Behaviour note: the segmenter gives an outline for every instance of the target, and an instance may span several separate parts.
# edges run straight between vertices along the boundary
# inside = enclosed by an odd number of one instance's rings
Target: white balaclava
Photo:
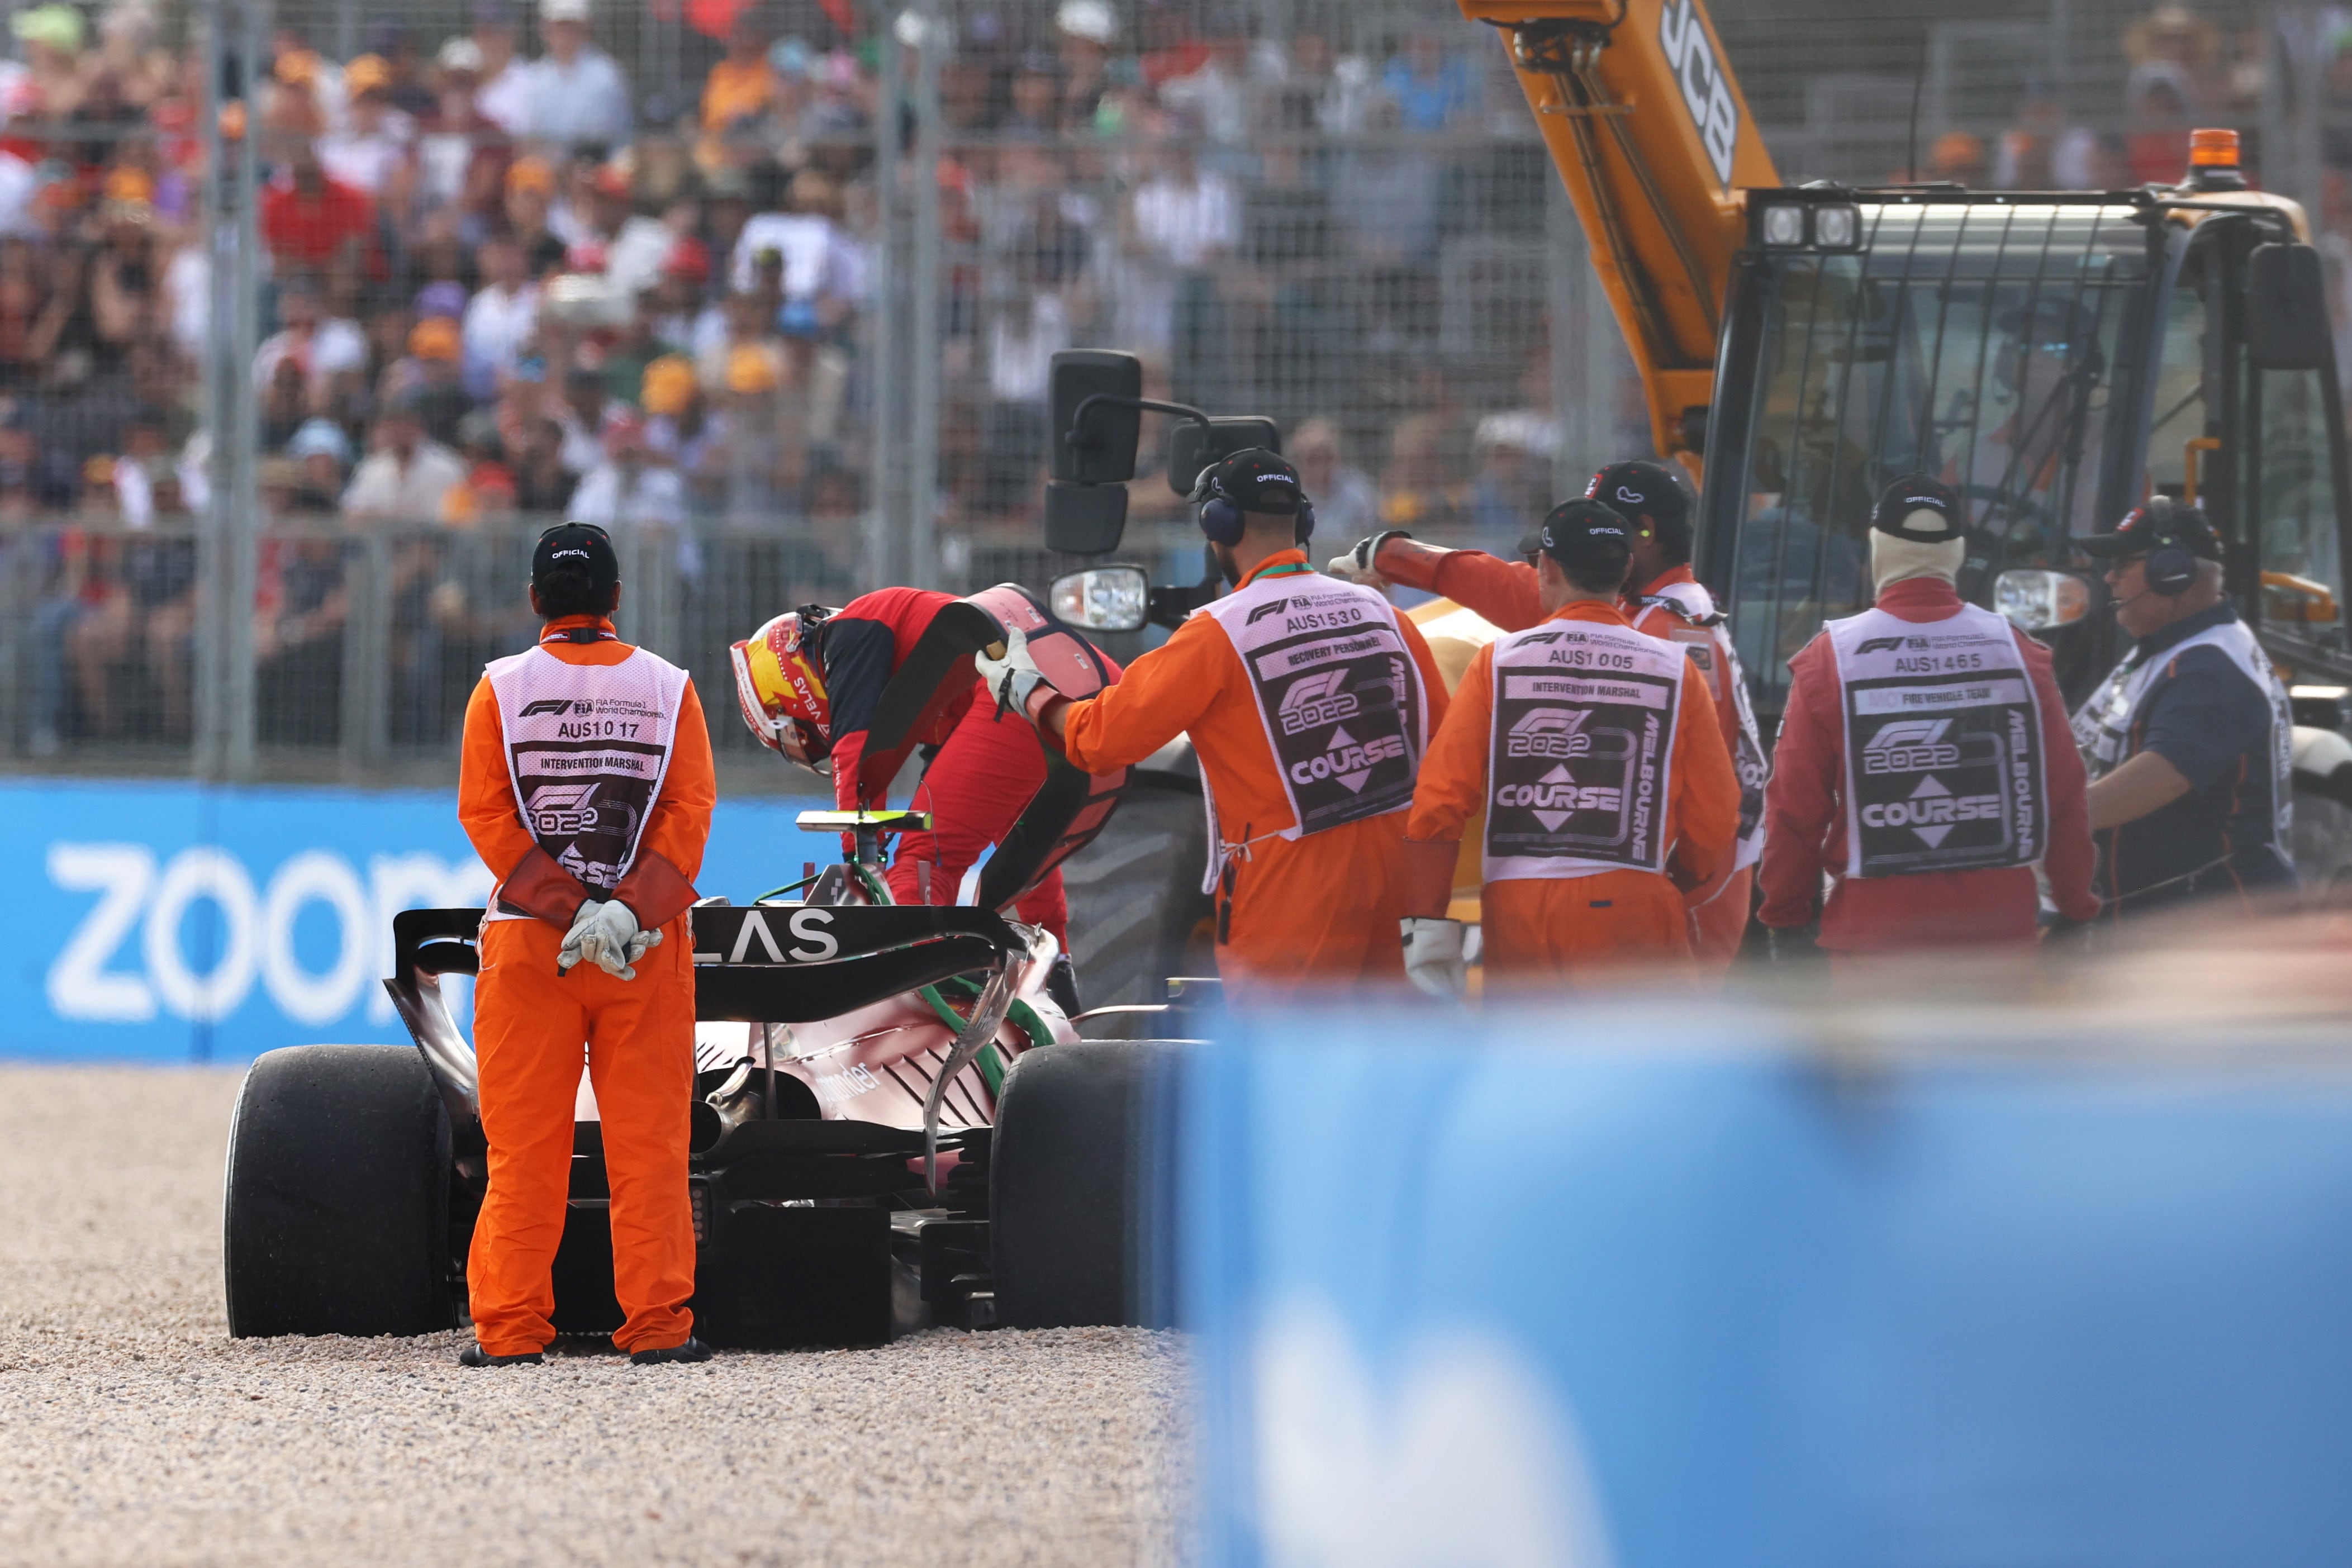
[[[1967,555],[1960,501],[1948,488],[1927,476],[1915,474],[1898,479],[1882,492],[1874,509],[1869,540],[1874,591],[1882,593],[1893,584],[1910,578],[1932,576],[1954,584]]]

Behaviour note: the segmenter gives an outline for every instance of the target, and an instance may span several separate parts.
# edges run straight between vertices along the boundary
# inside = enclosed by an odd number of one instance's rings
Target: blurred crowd
[[[263,339],[253,366],[270,510],[464,525],[520,511],[646,524],[842,522],[861,511],[869,416],[860,318],[874,306],[876,38],[785,35],[761,5],[702,3],[692,19],[724,33],[695,103],[644,93],[596,42],[589,0],[476,0],[467,30],[435,39],[390,23],[341,62],[283,27],[250,109],[262,169]],[[1047,359],[1075,340],[1135,346],[1185,394],[1231,389],[1237,359],[1283,361],[1282,413],[1304,417],[1303,397],[1348,386],[1372,358],[1406,363],[1436,329],[1439,251],[1450,237],[1490,234],[1495,178],[1539,179],[1539,162],[1449,194],[1444,136],[1479,116],[1498,67],[1431,28],[1384,38],[1380,58],[1340,54],[1323,32],[1264,39],[1244,11],[1068,0],[1016,38],[992,15],[969,26],[941,70],[940,226],[948,247],[943,520],[1013,515],[1032,503]],[[26,394],[32,461],[0,465],[0,516],[94,510],[137,524],[205,503],[206,437],[196,427],[211,293],[201,214],[200,56],[139,0],[120,0],[96,17],[58,2],[13,16],[20,60],[0,70],[0,394]],[[1423,384],[1397,393],[1424,410],[1458,401]],[[1251,339],[1261,329],[1297,340],[1286,357]]]
[[[911,321],[904,256],[878,267],[886,205],[914,211],[908,158],[892,192],[877,185],[883,61],[913,74],[921,23],[901,16],[895,51],[843,0],[685,0],[668,70],[636,60],[652,23],[612,0],[474,0],[442,30],[375,11],[348,49],[282,25],[241,121],[263,171],[257,218],[267,258],[253,375],[267,516],[260,639],[267,668],[311,647],[323,690],[349,607],[341,563],[357,519],[446,538],[514,518],[568,516],[660,533],[689,583],[709,569],[712,538],[758,535],[793,542],[778,594],[833,598],[864,584],[875,407],[906,390],[872,362],[874,314]],[[1143,354],[1150,393],[1279,417],[1333,537],[1389,524],[1507,549],[1549,499],[1558,429],[1545,316],[1549,167],[1499,47],[1445,7],[1293,6],[1278,37],[1257,9],[1210,0],[1043,0],[954,8],[938,79],[942,395],[935,513],[947,538],[1034,535],[1049,356],[1063,346],[1111,343]],[[10,16],[16,57],[0,78],[0,520],[66,516],[145,528],[205,508],[211,438],[200,426],[212,287],[204,215],[203,47],[185,7],[50,2]],[[42,573],[34,738],[185,728],[193,546],[96,530],[61,534]],[[2246,120],[2265,89],[2261,27],[2164,6],[2131,30],[2126,129],[2076,127],[2041,89],[2002,136],[1945,136],[1923,173],[1980,184],[2116,185],[2178,177],[2192,121]],[[406,566],[401,625],[464,614],[428,563]],[[2352,257],[2352,204],[2335,173],[2328,230]],[[1173,515],[1170,487],[1148,475],[1134,513]],[[2352,15],[2328,37],[2352,60]],[[114,699],[129,673],[146,707]],[[2352,62],[2328,78],[2352,101]]]

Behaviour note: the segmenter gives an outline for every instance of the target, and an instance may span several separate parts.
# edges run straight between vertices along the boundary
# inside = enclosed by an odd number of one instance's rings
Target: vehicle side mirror
[[[1133,354],[1108,350],[1067,350],[1051,355],[1049,372],[1049,476],[1052,480],[1084,485],[1120,485],[1133,479],[1140,436],[1142,376],[1140,361]]]
[[[1066,554],[1097,555],[1108,553],[1118,548],[1128,511],[1129,492],[1122,484],[1089,485],[1049,479],[1045,499],[1044,531],[1047,549]]]
[[[1202,471],[1235,453],[1255,447],[1280,452],[1280,430],[1275,419],[1256,416],[1214,418],[1206,426],[1190,422],[1175,424],[1170,428],[1167,475],[1171,489],[1181,497],[1190,497]]]
[[[1047,602],[1054,616],[1066,625],[1084,630],[1102,632],[1134,632],[1147,625],[1150,591],[1148,574],[1135,566],[1117,565],[1080,571],[1056,578],[1050,586]]]
[[[2313,247],[2302,244],[2266,243],[2254,247],[2249,259],[2246,306],[2246,343],[2251,360],[2258,370],[2309,371],[2323,369],[2332,332],[2326,307],[2320,258]]]
[[[2020,569],[2001,572],[1994,582],[1994,607],[2019,628],[2032,634],[2080,621],[2087,615],[2093,599],[2090,584],[2078,574],[2056,571]]]

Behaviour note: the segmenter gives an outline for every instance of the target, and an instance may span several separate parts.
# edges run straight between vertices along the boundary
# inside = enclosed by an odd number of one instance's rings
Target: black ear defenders
[[[1202,470],[1191,499],[1198,510],[1198,522],[1205,537],[1213,543],[1234,546],[1240,542],[1246,526],[1243,510],[1218,483],[1216,465]],[[1315,532],[1314,506],[1302,493],[1296,519],[1295,541],[1303,547]]]
[[[2151,551],[2144,561],[2143,574],[2150,591],[2169,597],[2184,594],[2196,583],[2199,573],[2198,560],[2189,550],[2177,545],[2167,544]]]
[[[1226,494],[1217,481],[1216,466],[1203,469],[1198,479],[1192,500],[1196,508],[1199,525],[1210,542],[1231,546],[1238,544],[1246,527],[1242,511]]]

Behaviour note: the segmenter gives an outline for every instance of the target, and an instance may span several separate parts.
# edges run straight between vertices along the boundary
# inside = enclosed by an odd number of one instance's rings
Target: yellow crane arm
[[[1465,17],[1497,27],[1589,241],[1592,262],[1642,375],[1657,448],[1696,467],[1726,294],[1735,256],[1745,238],[1744,190],[1780,183],[1700,0],[1458,0]]]

